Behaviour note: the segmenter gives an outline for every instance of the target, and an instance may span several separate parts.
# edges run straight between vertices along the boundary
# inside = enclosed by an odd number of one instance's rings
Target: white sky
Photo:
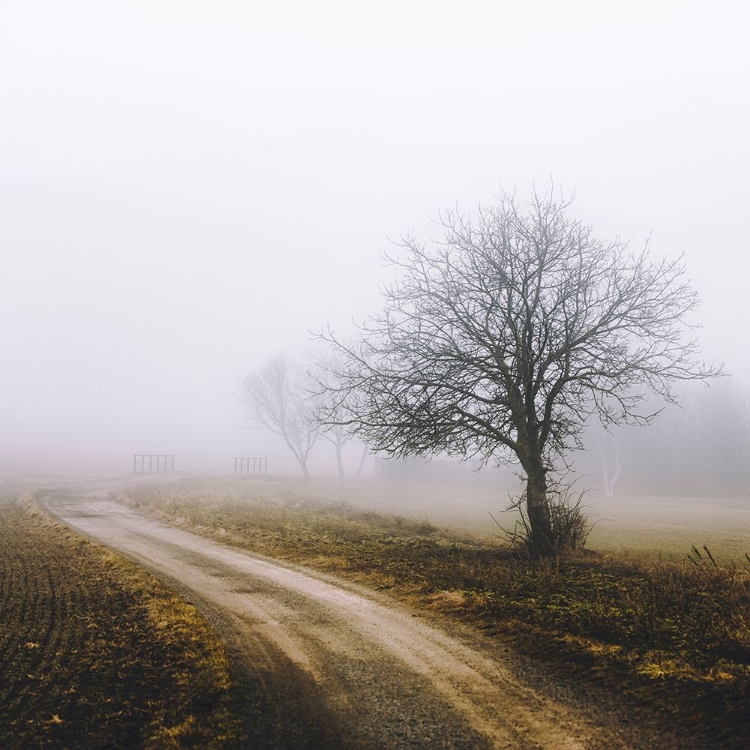
[[[425,240],[436,233],[427,216],[456,203],[465,210],[492,199],[501,184],[522,194],[551,181],[577,196],[574,213],[595,225],[600,236],[643,237],[651,232],[656,253],[685,253],[694,284],[702,297],[703,351],[740,374],[748,371],[748,176],[750,172],[750,5],[739,0],[704,2],[291,2],[255,3],[224,0],[0,0],[0,470],[127,469],[132,452],[175,452],[179,468],[224,468],[235,455],[268,454],[267,436],[250,430],[235,396],[240,378],[279,350],[294,356],[308,346],[308,332],[330,321],[339,329],[379,307],[380,254],[394,238],[413,228]]]

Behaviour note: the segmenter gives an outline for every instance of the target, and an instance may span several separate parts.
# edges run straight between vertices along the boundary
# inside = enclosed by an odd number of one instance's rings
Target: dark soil
[[[239,700],[244,696],[232,684],[222,646],[208,624],[166,588],[128,562],[14,502],[0,502],[0,748],[94,748],[245,747]]]

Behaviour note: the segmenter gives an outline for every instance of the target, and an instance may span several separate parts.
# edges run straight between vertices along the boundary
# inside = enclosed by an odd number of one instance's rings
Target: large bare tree
[[[518,461],[523,470],[532,550],[549,555],[558,549],[550,517],[550,472],[568,465],[568,452],[581,446],[582,429],[588,418],[595,415],[605,424],[647,424],[655,414],[641,408],[648,392],[674,402],[673,381],[710,378],[721,371],[698,360],[695,339],[685,337],[689,314],[697,305],[696,295],[685,278],[683,260],[651,259],[647,246],[633,253],[625,242],[597,240],[591,228],[568,215],[570,201],[534,194],[527,206],[519,206],[513,196],[502,193],[496,205],[480,208],[476,219],[452,209],[438,216],[444,239],[429,248],[410,235],[403,239],[400,252],[389,259],[401,272],[396,281],[384,288],[384,311],[362,326],[356,343],[344,343],[329,329],[321,334],[344,358],[337,371],[337,407],[344,407],[348,425],[374,450],[400,457],[443,453],[490,462]]]
[[[299,464],[305,481],[309,481],[308,459],[320,435],[320,428],[309,401],[309,392],[300,375],[283,355],[278,355],[250,374],[242,381],[240,397],[247,407],[249,418],[283,438],[286,444]]]

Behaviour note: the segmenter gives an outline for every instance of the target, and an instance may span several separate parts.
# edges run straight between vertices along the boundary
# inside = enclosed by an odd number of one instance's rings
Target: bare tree
[[[429,249],[410,234],[402,240],[400,257],[388,259],[401,271],[399,279],[384,288],[385,310],[361,327],[357,343],[341,342],[330,329],[319,334],[339,351],[345,364],[338,369],[335,407],[345,409],[345,422],[374,450],[401,457],[445,453],[487,462],[517,460],[523,469],[531,549],[540,554],[552,554],[558,548],[550,520],[548,472],[567,467],[569,451],[582,447],[581,434],[587,419],[595,414],[605,426],[619,423],[646,424],[656,415],[641,408],[649,391],[674,402],[673,381],[710,378],[721,371],[696,360],[697,342],[683,339],[687,316],[697,305],[697,297],[685,278],[682,260],[651,260],[647,246],[635,254],[619,239],[605,243],[594,236],[591,228],[567,216],[570,202],[535,193],[524,211],[510,194],[502,194],[497,205],[480,208],[476,221],[454,209],[438,216],[444,239]]]
[[[345,472],[342,453],[344,447],[350,440],[351,434],[343,424],[335,424],[330,426],[321,433],[321,437],[334,446],[336,457],[337,472],[339,479],[343,480],[345,477]]]
[[[308,460],[314,446],[320,435],[320,426],[316,420],[308,398],[308,392],[300,376],[284,356],[280,355],[269,360],[266,364],[250,374],[241,383],[241,398],[247,407],[249,418],[278,435],[282,437],[302,469],[304,480],[309,482]]]
[[[354,478],[358,480],[361,476],[366,460],[371,453],[368,445],[363,442],[359,462],[355,473]]]
[[[339,369],[344,361],[329,349],[324,352],[317,352],[312,359],[311,368],[308,372],[311,390],[309,394],[315,410],[315,416],[321,428],[321,437],[334,447],[336,456],[337,473],[340,480],[345,479],[345,472],[343,460],[343,449],[352,438],[352,432],[342,421],[342,408],[336,398],[336,381],[333,373]],[[322,419],[323,414],[326,419]]]
[[[616,484],[623,467],[623,460],[621,459],[619,443],[616,438],[613,440],[615,448],[614,469],[611,477],[607,459],[605,455],[604,447],[600,441],[599,448],[601,461],[603,488],[606,496],[610,498],[614,497]]]

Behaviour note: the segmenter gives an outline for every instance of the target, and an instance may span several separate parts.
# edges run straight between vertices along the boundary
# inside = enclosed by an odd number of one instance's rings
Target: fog
[[[171,453],[177,469],[231,471],[234,455],[270,455],[279,469],[295,467],[267,432],[252,430],[237,396],[241,378],[279,351],[297,358],[310,344],[309,332],[327,323],[342,332],[381,304],[377,284],[388,273],[380,258],[390,240],[412,229],[424,240],[440,236],[429,217],[452,205],[468,210],[492,200],[502,186],[526,196],[534,184],[576,194],[572,214],[595,225],[599,237],[632,237],[636,247],[650,234],[654,254],[684,255],[699,296],[702,352],[746,383],[750,297],[746,292],[750,101],[747,95],[749,10],[746,2],[556,2],[266,3],[184,0],[26,0],[0,3],[0,317],[0,472],[128,472],[134,453]],[[335,472],[333,460],[320,455],[317,470]]]

